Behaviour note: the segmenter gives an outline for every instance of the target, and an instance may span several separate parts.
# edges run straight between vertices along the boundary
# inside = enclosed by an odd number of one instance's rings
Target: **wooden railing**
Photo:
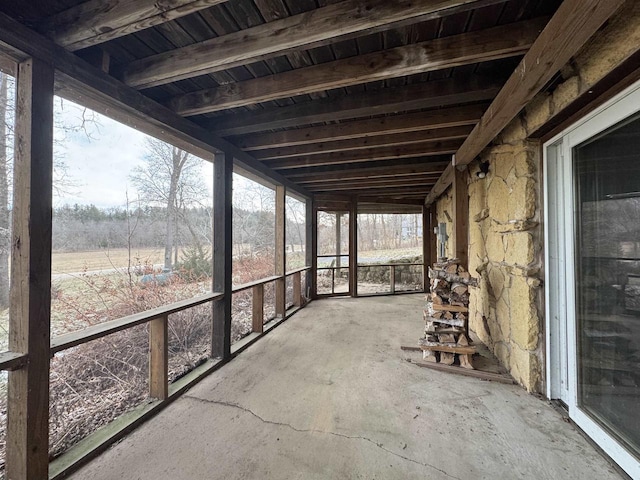
[[[424,263],[388,263],[386,264],[359,264],[357,268],[377,268],[375,267],[384,268],[389,268],[389,285],[391,294],[396,294],[396,269],[399,267],[407,267],[420,266],[424,268]]]
[[[130,415],[126,415],[103,428],[95,441],[80,442],[72,454],[59,457],[50,465],[50,479],[61,478],[81,464],[94,457],[145,419],[161,409],[191,386],[223,364],[223,359],[210,359],[196,368],[191,372],[169,385],[168,358],[169,354],[168,343],[169,316],[206,303],[212,303],[223,300],[225,295],[219,292],[213,292],[117,319],[90,326],[81,330],[56,336],[51,341],[50,352],[51,356],[64,351],[143,324],[149,324],[149,397],[156,400],[137,407]],[[264,286],[269,283],[293,277],[294,298],[294,307],[303,307],[307,300],[303,294],[301,286],[302,274],[309,271],[312,267],[304,267],[287,272],[284,276],[272,276],[237,286],[232,289],[232,294],[252,289],[253,298],[251,338],[246,338],[235,344],[231,354],[236,355],[298,310],[292,309],[280,318],[273,319],[265,324],[263,322],[264,300]],[[27,365],[29,355],[13,352],[2,352],[0,356],[0,370],[11,371]]]
[[[424,263],[387,263],[385,264],[361,264],[357,265],[357,269],[364,268],[389,268],[389,274],[390,294],[396,294],[396,269],[400,267],[405,267],[420,266],[424,268]],[[317,267],[317,271],[326,270],[331,270],[331,295],[335,294],[335,271],[338,270],[349,269],[349,266],[329,266],[325,267]],[[337,257],[335,256],[323,256],[326,257]]]

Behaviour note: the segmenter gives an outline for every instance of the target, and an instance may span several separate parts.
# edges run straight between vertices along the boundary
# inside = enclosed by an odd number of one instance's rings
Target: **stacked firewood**
[[[477,286],[477,281],[454,259],[448,261],[434,264],[434,268],[429,268],[429,273],[431,289],[427,297],[427,306],[424,311],[425,329],[425,337],[420,340],[420,346],[425,360],[450,365],[457,364],[466,368],[473,368],[472,361],[472,356],[476,351],[469,338],[468,325],[469,286]]]

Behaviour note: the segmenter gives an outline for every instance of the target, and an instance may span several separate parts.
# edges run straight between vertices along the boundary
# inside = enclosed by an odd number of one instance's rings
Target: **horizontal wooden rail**
[[[306,266],[304,267],[300,267],[296,269],[292,270],[286,272],[285,276],[289,276],[306,271],[310,270],[313,268],[310,266]]]
[[[18,369],[26,365],[28,359],[28,355],[20,353],[8,351],[6,352],[0,353],[0,371],[9,371]]]
[[[357,264],[358,268],[365,267],[393,267],[414,266],[422,266],[425,264],[421,263],[388,263],[386,264]]]
[[[51,355],[79,345],[149,322],[152,320],[188,309],[209,302],[216,301],[222,299],[224,295],[218,292],[209,293],[163,306],[135,314],[88,327],[82,330],[61,335],[52,339],[51,346]]]
[[[259,285],[263,285],[277,280],[282,277],[275,275],[274,276],[268,277],[254,281],[243,284],[233,287],[232,292],[233,294],[241,292],[245,290],[251,289],[255,286]]]

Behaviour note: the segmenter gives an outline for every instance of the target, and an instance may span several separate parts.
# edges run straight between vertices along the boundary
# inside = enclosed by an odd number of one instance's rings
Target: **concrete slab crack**
[[[457,480],[462,480],[461,478],[454,476],[439,468],[431,464],[421,462],[393,451],[387,448],[381,443],[375,441],[367,437],[355,435],[348,435],[335,432],[313,429],[299,429],[287,423],[273,421],[265,419],[250,409],[236,403],[205,399],[186,394],[181,397],[205,403],[223,406],[237,409],[249,414],[266,424],[284,427],[299,433],[314,433],[330,435],[347,439],[358,440],[362,440],[372,444],[378,448],[394,456],[404,460],[436,471],[450,478]]]

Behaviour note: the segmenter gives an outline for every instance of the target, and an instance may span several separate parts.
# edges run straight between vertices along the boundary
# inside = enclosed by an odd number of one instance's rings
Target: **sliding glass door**
[[[549,395],[566,403],[571,417],[617,462],[634,478],[640,477],[640,156],[640,113],[640,90],[631,89],[574,128],[555,139],[546,146],[546,206],[547,274],[549,278],[547,289],[547,307]]]

